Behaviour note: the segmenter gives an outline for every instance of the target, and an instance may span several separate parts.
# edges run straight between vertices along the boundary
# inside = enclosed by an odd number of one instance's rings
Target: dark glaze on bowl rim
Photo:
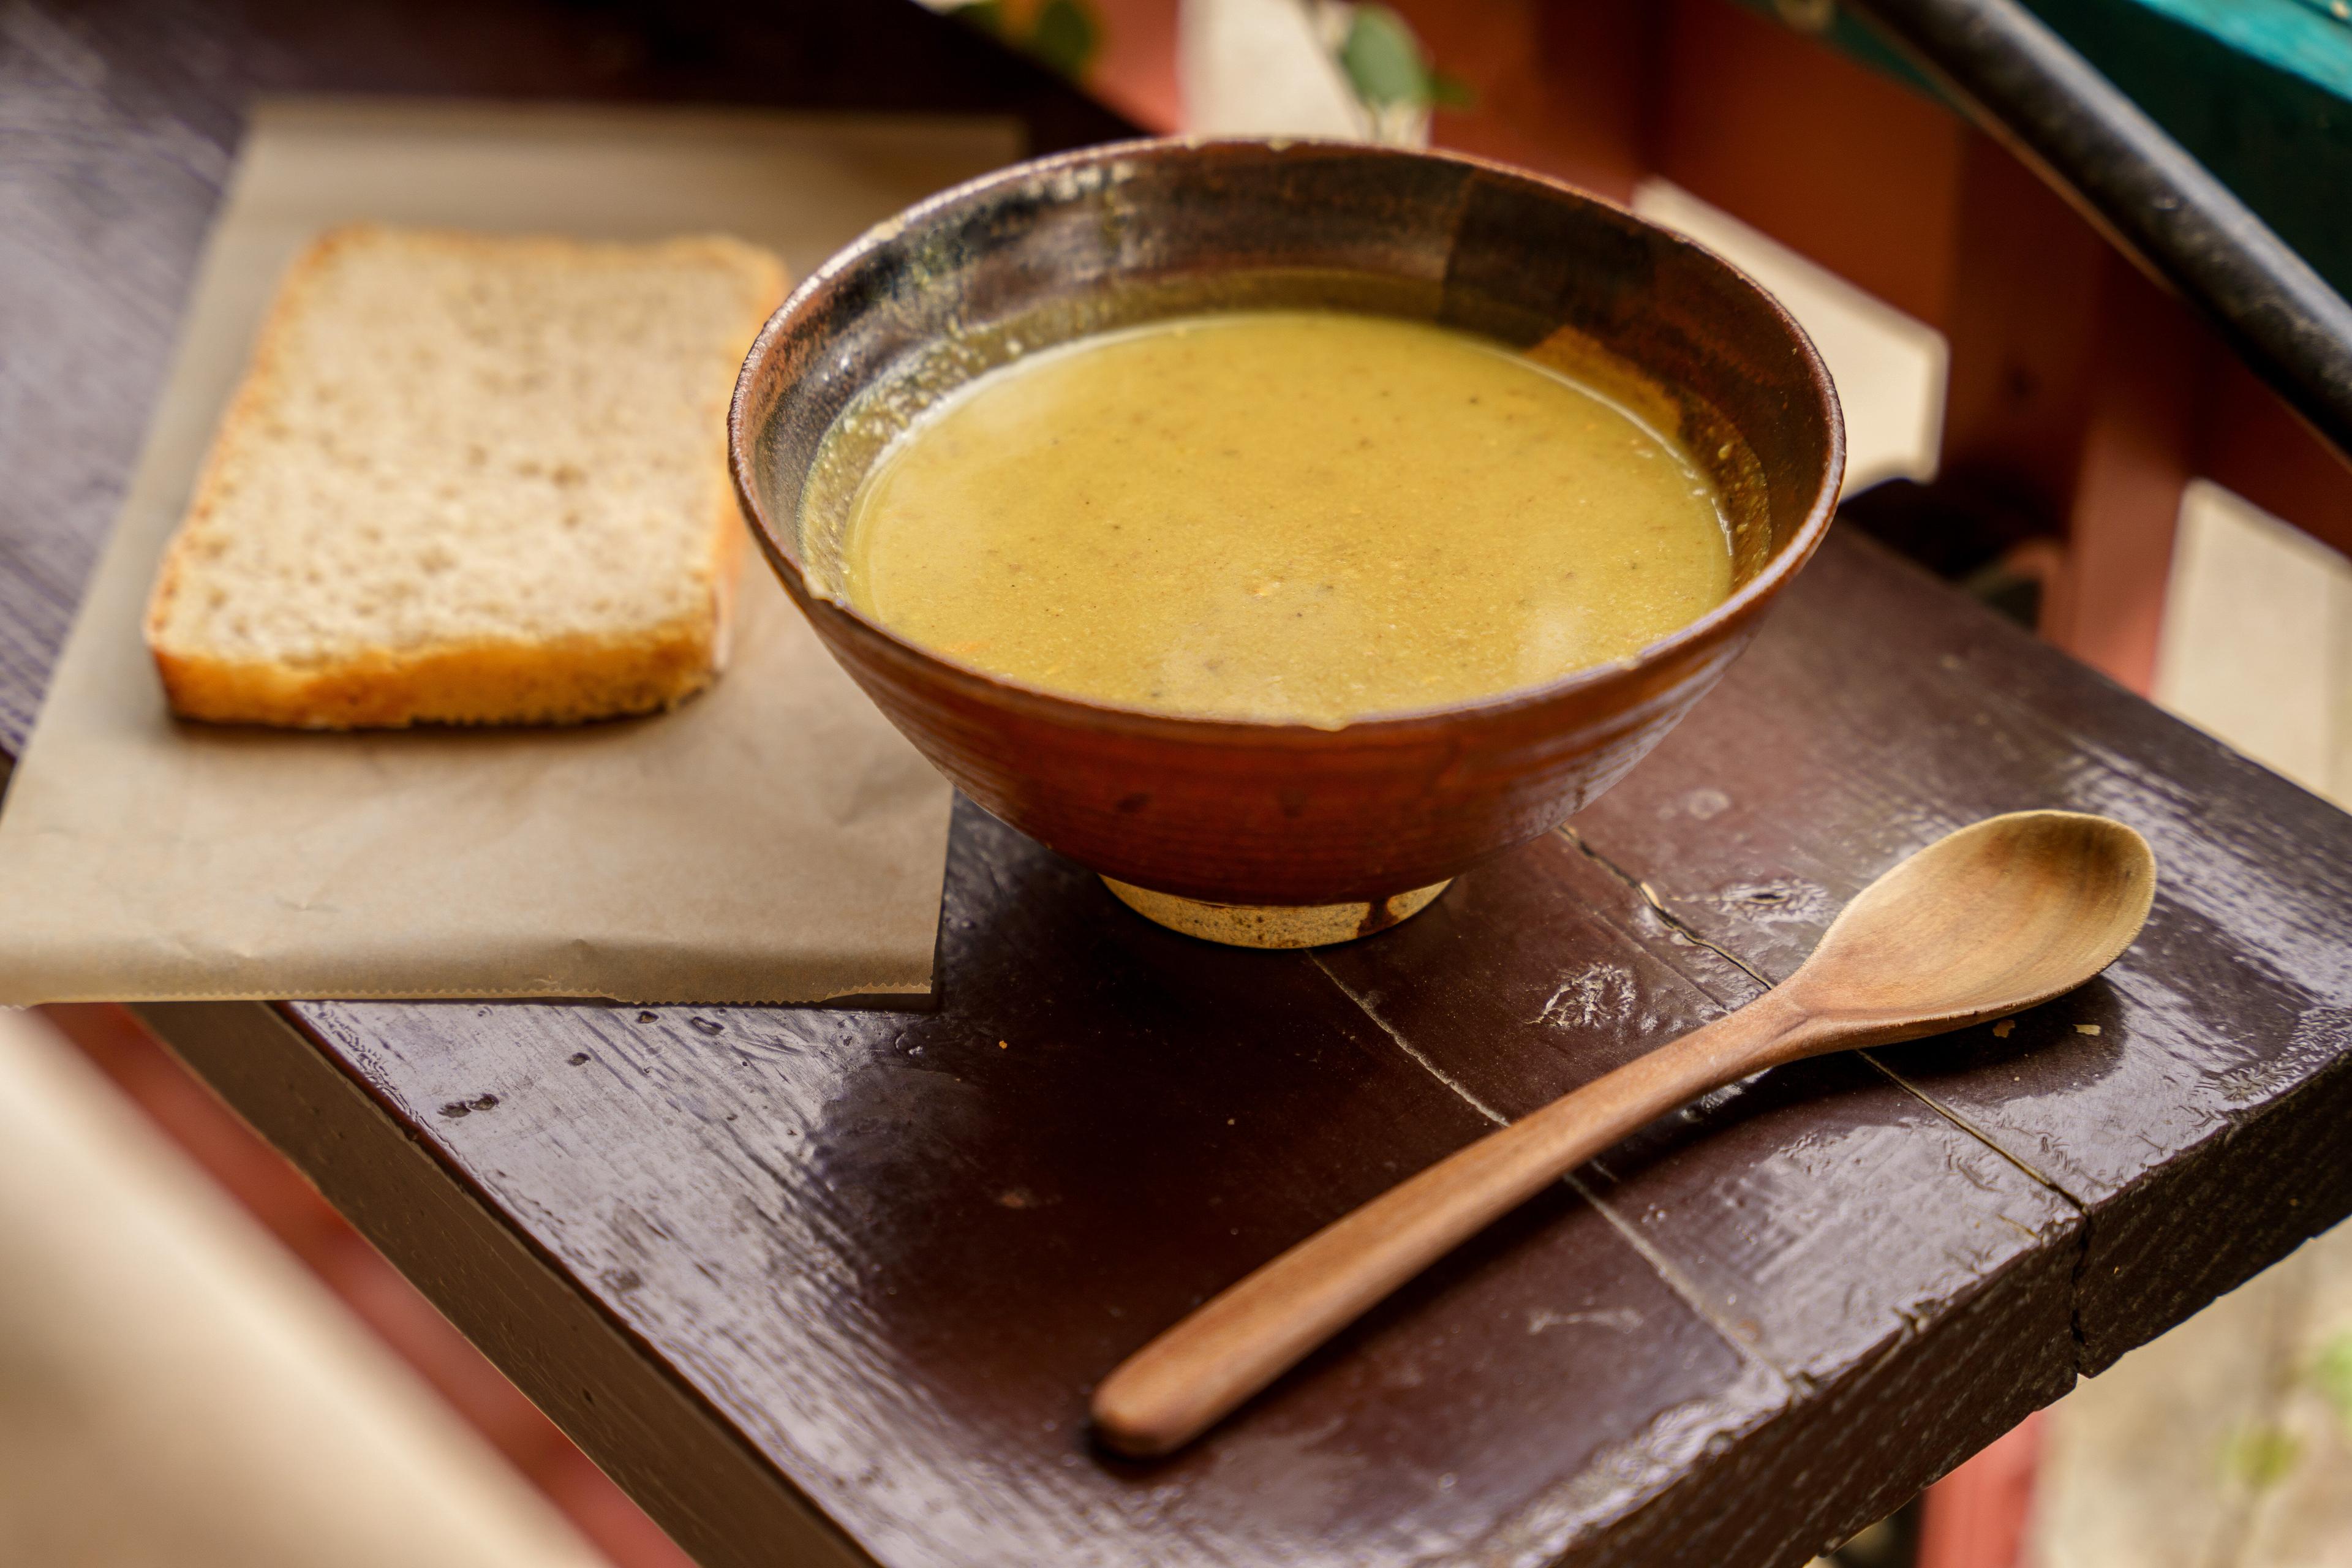
[[[1162,139],[1108,144],[1012,166],[941,193],[866,233],[794,289],[753,342],[729,412],[730,466],[740,504],[767,560],[837,659],[942,772],[996,815],[1108,876],[1188,897],[1239,903],[1303,904],[1383,896],[1435,881],[1549,829],[1610,784],[1668,730],[1752,635],[1758,616],[1813,552],[1832,517],[1843,461],[1843,429],[1827,373],[1808,340],[1778,301],[1702,247],[1563,183],[1475,157],[1314,141]],[[1804,489],[1802,518],[1765,546],[1766,555],[1721,604],[1628,658],[1470,702],[1381,713],[1336,728],[1233,718],[1191,717],[1064,695],[1001,677],[908,641],[841,600],[811,590],[800,555],[798,492],[791,517],[771,517],[759,474],[774,415],[790,389],[776,362],[795,330],[822,341],[845,280],[946,220],[989,215],[991,203],[1043,213],[1126,186],[1118,169],[1178,163],[1215,175],[1316,159],[1382,170],[1438,167],[1462,177],[1465,208],[1477,182],[1638,238],[1675,265],[1735,283],[1749,335],[1778,336],[1818,424],[1821,449],[1810,478],[1761,473],[1759,485]],[[1156,801],[1154,762],[1207,751],[1292,759],[1302,765],[1351,752],[1465,749],[1447,742],[1614,691],[1628,700],[1609,705],[1599,763],[1553,792],[1563,810],[1517,814],[1475,847],[1402,858],[1379,854],[1380,811],[1358,810],[1369,841],[1360,867],[1297,864],[1265,842],[1234,858],[1207,820],[1182,854],[1171,855],[1075,825],[1056,795],[1105,794],[1069,783],[1021,788],[1041,753],[1019,752],[1017,765],[989,768],[971,748],[994,723],[960,724],[940,704],[1039,731],[1092,738],[1088,752],[1126,751],[1139,785],[1108,802],[1133,830]],[[1459,232],[1438,292],[1450,290]],[[1340,766],[1318,782],[1345,793]],[[1213,802],[1194,802],[1192,816],[1214,818]],[[1071,180],[1108,169],[1112,178]]]

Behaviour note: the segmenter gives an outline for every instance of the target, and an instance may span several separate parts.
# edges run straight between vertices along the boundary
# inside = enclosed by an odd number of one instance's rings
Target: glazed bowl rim
[[[1402,148],[1320,137],[1161,136],[1100,143],[1012,163],[940,191],[868,227],[795,286],[765,321],[744,357],[728,412],[729,467],[737,498],[765,559],[813,616],[819,605],[938,680],[979,699],[1051,721],[1192,742],[1321,745],[1363,739],[1376,742],[1417,731],[1470,723],[1543,707],[1665,664],[1716,639],[1779,590],[1810,559],[1832,521],[1843,479],[1846,453],[1843,410],[1828,370],[1812,341],[1780,300],[1753,278],[1711,248],[1570,182],[1490,159],[1447,150]],[[1170,712],[1059,692],[993,673],[925,647],[839,599],[813,588],[797,553],[797,517],[790,545],[770,517],[751,478],[757,435],[745,425],[753,384],[784,331],[828,285],[879,250],[951,209],[998,187],[1139,155],[1160,157],[1244,148],[1279,154],[1296,148],[1340,152],[1381,161],[1431,161],[1454,164],[1607,210],[1704,258],[1742,285],[1786,332],[1827,417],[1827,462],[1807,513],[1787,542],[1721,603],[1627,657],[1579,668],[1546,682],[1465,701],[1381,711],[1337,725]]]

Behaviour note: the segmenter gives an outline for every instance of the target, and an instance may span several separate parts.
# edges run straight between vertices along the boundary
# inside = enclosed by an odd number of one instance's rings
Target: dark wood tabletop
[[[964,805],[953,830],[936,1010],[635,1008],[596,1004],[184,1004],[143,1015],[689,1550],[709,1564],[1787,1564],[1888,1510],[1980,1445],[2352,1209],[2352,818],[2181,725],[1864,541],[1835,534],[1721,687],[1648,762],[1568,828],[1465,876],[1427,914],[1360,943],[1299,954],[1213,949],[1131,917],[1088,874]],[[249,96],[290,88],[1009,110],[1048,147],[1119,130],[1039,72],[908,5],[765,5],[748,21],[673,5],[656,24],[608,6],[228,7],[128,0],[0,13],[0,745],[20,747],[97,544],[121,496]],[[2014,1023],[1779,1070],[1652,1126],[1416,1281],[1191,1451],[1155,1465],[1112,1460],[1088,1445],[1082,1416],[1092,1384],[1160,1327],[1272,1253],[1480,1132],[1742,1002],[1794,967],[1844,899],[1899,858],[1964,821],[2031,805],[2108,812],[2149,836],[2164,879],[2148,931],[2108,976]]]

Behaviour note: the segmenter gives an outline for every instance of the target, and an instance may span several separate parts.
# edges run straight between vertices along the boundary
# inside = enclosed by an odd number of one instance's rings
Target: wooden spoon
[[[1775,1066],[1832,1051],[1907,1039],[1998,1018],[2058,996],[2102,971],[2136,938],[2151,907],[2156,868],[2149,847],[2130,826],[2097,816],[2040,810],[1994,817],[1950,834],[1890,869],[1848,904],[1797,973],[1761,997],[1460,1151],[1300,1243],[1202,1306],[1124,1363],[1097,1389],[1091,1413],[1101,1441],[1139,1458],[1168,1453],[1191,1440],[1423,1268],[1547,1185],[1647,1122],[1708,1091]]]

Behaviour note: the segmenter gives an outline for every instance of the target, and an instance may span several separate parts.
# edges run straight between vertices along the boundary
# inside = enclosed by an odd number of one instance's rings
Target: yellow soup
[[[1732,577],[1727,534],[1714,490],[1673,443],[1601,395],[1482,339],[1421,323],[1332,312],[1264,312],[1195,317],[1081,341],[1019,360],[965,386],[899,437],[859,489],[846,532],[845,593],[856,607],[914,642],[1003,677],[1082,698],[1172,713],[1336,725],[1368,716],[1484,698],[1630,655],[1726,599]]]

